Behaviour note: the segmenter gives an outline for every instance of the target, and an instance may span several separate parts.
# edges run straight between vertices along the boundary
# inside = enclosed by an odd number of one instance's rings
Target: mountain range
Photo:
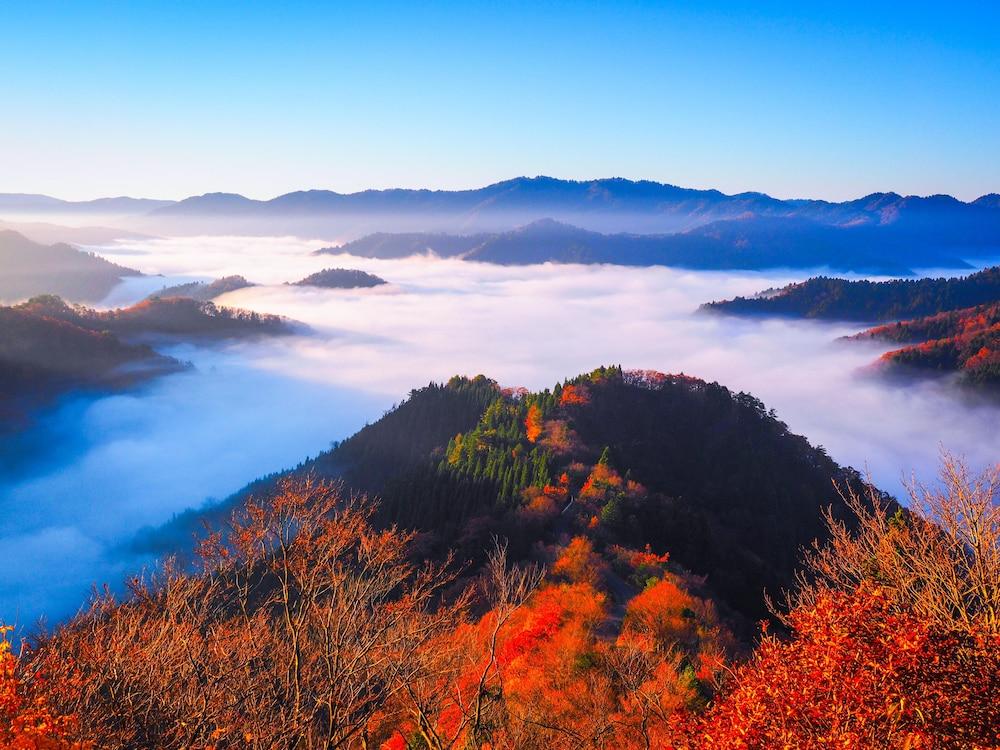
[[[373,190],[344,194],[323,190],[297,191],[264,201],[227,193],[211,193],[174,202],[123,198],[73,203],[42,196],[0,194],[0,216],[117,213],[129,231],[192,234],[287,234],[350,241],[378,232],[461,235],[502,234],[545,218],[584,230],[611,235],[677,235],[678,254],[697,254],[706,239],[725,245],[731,254],[745,245],[759,249],[766,242],[779,265],[806,266],[806,255],[837,268],[857,267],[856,255],[869,267],[891,270],[939,263],[957,267],[962,259],[996,254],[1000,247],[1000,195],[988,194],[968,203],[943,194],[924,197],[879,193],[844,202],[803,199],[781,200],[755,191],[729,195],[716,190],[689,189],[651,181],[633,181],[619,178],[573,181],[544,177],[519,177],[476,189],[451,191],[398,189]],[[601,257],[614,251],[591,252]],[[845,251],[852,256],[839,263]],[[600,244],[591,236],[588,245]],[[464,238],[452,244],[466,245]]]
[[[679,232],[714,221],[747,216],[798,217],[840,226],[906,224],[913,229],[948,218],[982,218],[1000,209],[1000,196],[990,193],[968,204],[946,195],[922,197],[880,193],[841,203],[806,199],[780,200],[756,191],[727,195],[717,190],[690,189],[651,181],[634,181],[618,178],[574,182],[548,177],[520,177],[476,189],[459,191],[390,189],[344,194],[321,190],[296,191],[268,200],[253,200],[237,194],[214,193],[190,198],[152,210],[156,216],[185,216],[380,215],[393,217],[420,216],[426,225],[439,221],[455,228],[494,223],[504,224],[504,217],[517,217],[516,224],[547,217],[601,231],[616,219],[637,232]]]

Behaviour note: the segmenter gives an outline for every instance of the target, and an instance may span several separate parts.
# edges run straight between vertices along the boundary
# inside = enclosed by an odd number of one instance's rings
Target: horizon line
[[[151,201],[178,204],[188,200],[213,196],[227,196],[263,204],[291,195],[307,193],[322,193],[346,197],[371,193],[402,192],[453,193],[472,192],[519,181],[536,181],[545,180],[562,183],[579,184],[610,182],[624,182],[634,184],[648,184],[700,193],[716,193],[724,197],[758,196],[781,202],[809,201],[837,205],[874,197],[889,196],[924,199],[942,197],[967,205],[986,197],[1000,195],[1000,188],[983,193],[970,200],[964,200],[949,193],[903,193],[893,190],[879,190],[843,200],[802,196],[780,197],[758,190],[742,190],[737,192],[727,193],[717,188],[689,187],[675,183],[646,178],[632,178],[619,176],[599,177],[583,179],[565,178],[539,174],[532,176],[523,174],[471,187],[433,188],[421,187],[371,187],[353,191],[343,192],[334,189],[317,187],[296,189],[263,198],[252,197],[244,193],[221,190],[214,190],[186,195],[179,198],[164,198],[141,195],[100,195],[90,198],[70,199],[58,197],[51,193],[0,191],[0,197],[44,198],[72,205],[118,200]]]

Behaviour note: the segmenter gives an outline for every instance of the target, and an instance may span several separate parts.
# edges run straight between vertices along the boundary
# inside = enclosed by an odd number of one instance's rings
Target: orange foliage
[[[654,638],[659,643],[687,642],[692,640],[696,623],[693,609],[696,605],[695,598],[681,589],[672,581],[665,579],[657,582],[640,593],[629,602],[626,611],[625,630],[646,634]]]
[[[579,499],[583,501],[602,502],[617,496],[635,499],[644,497],[647,492],[644,486],[632,480],[625,481],[615,469],[604,463],[594,465],[583,485],[579,494]]]
[[[734,646],[732,636],[720,624],[713,604],[690,593],[679,585],[679,579],[668,575],[645,589],[628,603],[622,634],[624,638],[641,637],[650,638],[659,650],[666,651],[682,648],[696,661],[704,655],[711,663],[713,669],[707,669],[708,674],[714,672],[719,666],[715,659]]]
[[[630,579],[637,585],[643,585],[649,579],[654,577],[659,578],[666,571],[666,566],[669,561],[669,553],[658,555],[652,552],[651,547],[647,544],[644,550],[637,550],[623,547],[619,545],[613,545],[608,549],[618,569],[624,568]]]
[[[771,747],[855,748],[859,750],[933,748],[1000,748],[1000,636],[977,636],[937,631],[926,620],[893,608],[890,596],[868,584],[852,593],[823,593],[813,605],[799,608],[788,617],[796,637],[786,643],[772,636],[765,637],[750,663],[738,670],[729,693],[705,716],[697,721],[687,747],[723,747],[735,750]]]
[[[412,535],[370,526],[370,506],[343,498],[335,487],[307,480],[288,481],[267,502],[250,501],[232,517],[227,534],[212,533],[201,546],[204,574],[187,574],[167,564],[154,580],[132,580],[132,596],[119,604],[108,594],[44,640],[31,662],[59,680],[78,675],[83,688],[79,695],[53,702],[61,711],[78,716],[82,730],[100,740],[101,749],[152,747],[167,749],[226,747],[353,747],[360,736],[375,746],[388,739],[399,724],[392,700],[400,684],[413,684],[438,668],[426,660],[424,647],[442,632],[453,638],[461,618],[462,599],[453,606],[441,601],[437,592],[450,577],[438,566],[419,567],[410,562]]]
[[[572,583],[584,583],[597,587],[603,582],[607,572],[607,565],[601,556],[595,553],[592,542],[585,536],[576,536],[570,542],[560,553],[551,569],[552,575],[558,578],[563,578]]]
[[[537,441],[541,434],[543,426],[542,421],[542,414],[540,409],[535,403],[529,407],[525,421],[526,434],[528,441],[533,443]]]
[[[547,486],[543,489],[533,486],[529,486],[522,491],[522,496],[524,503],[520,510],[520,514],[525,517],[542,521],[555,517],[560,512],[557,503],[558,494],[550,492],[551,488]]]
[[[643,550],[630,549],[617,545],[612,545],[611,551],[620,562],[635,570],[656,570],[660,569],[669,562],[669,552],[658,555],[652,552],[651,547],[647,544]]]
[[[563,387],[560,399],[560,405],[564,406],[573,405],[585,405],[591,402],[589,392],[584,385],[567,385]]]
[[[456,578],[442,565],[414,565],[411,534],[371,526],[369,506],[349,502],[327,484],[285,481],[269,502],[249,502],[232,520],[228,532],[211,534],[201,546],[205,572],[189,575],[167,564],[156,582],[135,581],[125,603],[105,597],[18,658],[11,651],[6,628],[0,628],[0,748],[16,750],[85,750],[93,746],[74,742],[80,729],[107,748],[321,747],[448,750],[463,748],[536,750],[669,748],[673,750],[796,748],[919,750],[1000,750],[1000,631],[997,625],[997,512],[993,499],[1000,477],[969,483],[963,469],[950,464],[954,492],[910,505],[943,522],[933,527],[847,498],[859,524],[832,526],[830,544],[806,558],[818,583],[803,586],[787,617],[790,639],[766,634],[748,663],[725,669],[737,645],[702,592],[704,580],[668,567],[669,556],[610,544],[604,553],[640,592],[614,574],[590,537],[577,535],[556,553],[547,584],[536,566],[508,565],[505,546],[499,543],[474,585],[449,595]],[[551,486],[524,490],[523,519],[556,518],[557,502],[588,470],[575,464]],[[590,470],[580,499],[625,501],[645,491],[602,462]]]
[[[67,690],[68,686],[51,684],[38,674],[26,679],[19,674],[19,660],[12,652],[7,635],[12,629],[4,625],[0,630],[0,746],[6,750],[82,750],[93,746],[88,743],[70,741],[77,729],[77,722],[73,716],[61,716],[54,712],[49,705],[48,696]]]
[[[967,369],[971,369],[1000,363],[1000,352],[994,351],[983,345],[976,354],[967,359],[963,366]]]
[[[543,489],[544,494],[556,500],[565,500],[569,492],[569,478],[567,473],[563,472],[556,485],[548,484]]]
[[[578,435],[571,429],[565,420],[549,420],[544,425],[544,436],[540,442],[543,447],[556,454],[568,454],[573,452],[579,445]]]
[[[623,480],[615,470],[606,464],[598,464],[594,466],[583,486],[579,495],[581,500],[599,501],[605,499],[610,490],[620,490],[623,486]]]
[[[548,728],[565,728],[582,737],[590,737],[599,732],[609,711],[611,685],[607,677],[597,669],[591,656],[597,646],[595,629],[605,616],[605,596],[588,584],[580,583],[545,587],[538,591],[531,602],[511,624],[512,633],[502,648],[503,685],[507,710],[515,720],[492,738],[496,747],[521,747],[530,742],[532,747],[565,746],[555,741],[565,739],[562,733]]]

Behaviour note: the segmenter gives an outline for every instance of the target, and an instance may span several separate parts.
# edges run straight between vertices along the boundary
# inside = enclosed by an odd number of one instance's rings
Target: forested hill
[[[329,268],[312,274],[295,283],[298,286],[310,286],[337,289],[344,289],[367,288],[383,285],[387,283],[384,279],[374,275],[357,269]]]
[[[211,282],[194,282],[166,287],[149,295],[149,298],[160,297],[160,298],[177,297],[187,298],[203,302],[208,302],[226,293],[254,286],[242,276],[234,275],[217,279]]]
[[[46,315],[22,305],[14,307],[0,307],[0,433],[18,427],[31,411],[47,399],[69,389],[110,389],[130,384],[147,377],[181,368],[181,363],[158,354],[147,346],[126,343],[111,334],[80,325],[70,320]]]
[[[79,327],[95,331],[107,331],[122,337],[172,336],[198,338],[232,338],[290,333],[292,329],[290,322],[277,316],[217,306],[212,303],[184,297],[152,297],[129,307],[106,311],[99,311],[77,305],[68,305],[60,298],[44,294],[16,307],[21,311],[71,323]]]
[[[617,544],[668,553],[681,565],[702,575],[728,605],[752,618],[764,616],[763,589],[776,593],[790,584],[800,547],[823,534],[822,508],[839,502],[833,480],[855,482],[857,477],[787,428],[755,398],[692,378],[602,368],[540,393],[503,389],[488,378],[460,379],[414,391],[404,403],[335,448],[298,468],[294,473],[343,478],[350,489],[381,495],[380,520],[418,529],[433,555],[453,548],[461,559],[479,562],[493,535],[509,538],[513,553],[527,559],[538,544],[552,543],[566,534],[586,534],[600,546]],[[143,540],[145,546],[184,536],[198,525],[193,513]],[[274,477],[251,486],[250,491],[263,494],[273,483]]]
[[[290,333],[292,329],[288,322],[279,317],[217,307],[212,304],[184,298],[156,298],[120,310],[98,311],[83,306],[66,304],[59,296],[43,295],[18,305],[0,308],[0,432],[19,427],[36,408],[56,395],[80,389],[110,390],[182,368],[181,362],[158,354],[143,342],[161,337],[212,340]]]
[[[816,277],[800,283],[791,284],[780,290],[765,292],[753,297],[738,297],[732,300],[707,303],[702,309],[738,315],[767,315],[879,322],[919,317],[1000,301],[1000,267],[995,266],[963,277],[945,278],[901,279],[876,282],[865,280],[849,280],[827,277]]]
[[[15,302],[40,294],[57,294],[75,301],[95,302],[105,297],[125,276],[140,276],[138,271],[117,265],[95,255],[81,251],[67,244],[45,245],[33,242],[22,235],[10,230],[0,230],[0,301]]]
[[[988,387],[995,390],[1000,384],[1000,303],[993,303],[875,327],[851,337],[857,340],[873,339],[908,345],[884,354],[880,360],[881,369],[894,374],[937,374],[958,373],[960,382],[966,385]]]

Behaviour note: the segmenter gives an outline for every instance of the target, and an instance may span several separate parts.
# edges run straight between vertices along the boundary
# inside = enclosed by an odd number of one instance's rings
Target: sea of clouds
[[[126,305],[172,282],[240,274],[259,285],[226,295],[218,303],[287,316],[310,326],[302,335],[213,347],[173,346],[165,352],[195,364],[191,371],[165,377],[137,391],[98,399],[70,399],[48,413],[22,442],[32,447],[32,459],[0,482],[0,541],[6,574],[0,582],[0,619],[29,624],[38,616],[63,617],[80,603],[94,582],[116,582],[146,561],[123,551],[138,529],[159,525],[179,512],[225,496],[262,474],[292,466],[377,418],[412,389],[453,375],[485,373],[505,385],[543,388],[602,364],[691,374],[757,395],[797,432],[824,446],[836,461],[870,471],[878,484],[898,495],[906,478],[933,480],[941,447],[964,455],[977,467],[1000,458],[997,407],[963,398],[943,380],[900,386],[861,374],[884,349],[878,344],[836,341],[859,326],[809,321],[735,319],[696,312],[700,303],[778,286],[810,275],[803,272],[721,273],[659,268],[559,265],[507,267],[425,257],[391,261],[313,254],[323,243],[290,238],[205,237],[151,240],[95,249],[107,258],[158,276],[128,280],[104,304]],[[382,276],[390,284],[366,290],[331,290],[287,285],[326,267],[358,268]]]

